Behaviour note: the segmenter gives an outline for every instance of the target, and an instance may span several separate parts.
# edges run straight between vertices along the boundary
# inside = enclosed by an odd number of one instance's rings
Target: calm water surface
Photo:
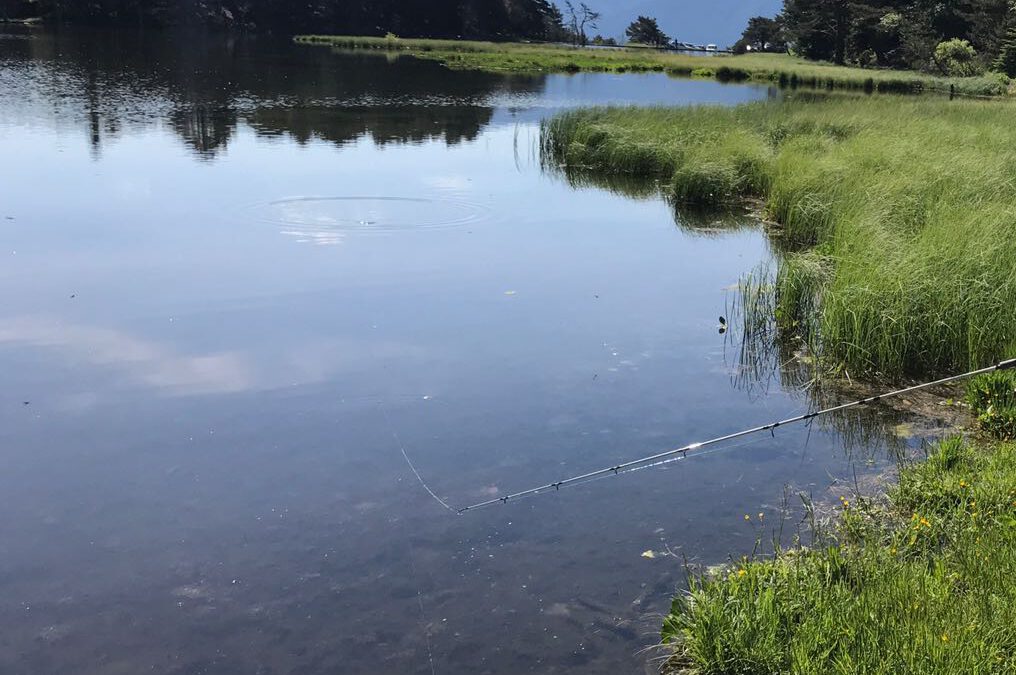
[[[737,352],[716,331],[733,283],[771,255],[764,233],[748,219],[679,215],[649,190],[640,197],[568,179],[539,165],[539,119],[568,107],[592,104],[733,104],[773,96],[765,88],[669,79],[663,75],[506,77],[446,71],[434,64],[205,36],[126,36],[8,32],[0,35],[0,411],[0,496],[0,673],[636,673],[651,667],[638,650],[654,641],[658,617],[684,576],[676,558],[641,554],[668,549],[707,565],[750,551],[756,534],[742,514],[775,513],[785,486],[822,495],[852,468],[841,436],[830,429],[791,429],[718,454],[460,517],[443,510],[414,478],[402,448],[437,494],[457,506],[803,410],[809,401],[794,389],[738,387]]]

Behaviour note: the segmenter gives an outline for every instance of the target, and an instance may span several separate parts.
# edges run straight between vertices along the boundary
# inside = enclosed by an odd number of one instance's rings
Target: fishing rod
[[[498,504],[506,504],[510,501],[551,491],[556,491],[563,487],[582,483],[601,477],[629,472],[666,459],[676,457],[687,458],[689,454],[708,446],[714,445],[764,431],[774,431],[779,427],[816,418],[827,414],[877,402],[884,399],[896,397],[908,393],[992,372],[1012,369],[1016,369],[1016,358],[999,362],[992,366],[897,390],[774,422],[704,441],[665,451],[649,456],[604,468],[482,502],[458,509],[456,513],[460,514]]]

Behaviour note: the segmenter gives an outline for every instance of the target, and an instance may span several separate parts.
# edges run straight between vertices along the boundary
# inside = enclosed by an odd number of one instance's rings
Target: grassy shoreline
[[[805,344],[827,364],[853,375],[920,376],[995,362],[1016,353],[1016,195],[1012,167],[1016,165],[1016,127],[1009,122],[1016,109],[1008,102],[829,97],[824,100],[677,109],[594,109],[565,113],[543,124],[543,159],[568,171],[635,176],[659,180],[670,200],[691,205],[718,205],[748,198],[762,198],[780,256],[775,279],[763,279],[754,291],[772,294],[768,303],[744,303],[772,309],[772,317],[746,317],[751,321],[775,320],[774,339]]]
[[[876,673],[895,674],[1010,673],[1016,670],[1016,532],[1016,444],[974,445],[955,437],[937,445],[926,460],[901,469],[899,485],[888,492],[888,500],[844,499],[834,529],[822,537],[823,545],[782,551],[772,559],[744,560],[722,572],[693,578],[689,593],[676,597],[661,636],[673,651],[666,671],[687,674],[788,673],[823,675],[827,673]]]
[[[855,374],[901,376],[960,369],[1016,356],[1016,177],[1016,132],[1008,122],[1015,110],[1009,102],[854,98],[830,96],[732,108],[652,109],[597,109],[565,113],[543,124],[543,158],[569,175],[643,177],[657,180],[668,198],[679,204],[709,206],[761,197],[777,253],[777,272],[742,284],[746,304],[765,316],[745,316],[746,327],[772,324],[760,332],[791,355],[802,342],[825,363]],[[817,545],[790,547],[769,558],[745,559],[721,571],[690,576],[690,591],[675,598],[661,635],[671,654],[665,670],[688,675],[871,673],[1016,673],[1016,442],[1016,373],[1010,371],[974,380],[967,398],[981,429],[1008,440],[949,438],[931,449],[927,459],[900,467],[898,484],[881,497],[844,499],[831,528],[816,532]]]
[[[317,35],[302,35],[294,39],[301,44],[326,46],[346,50],[371,50],[390,53],[401,53],[442,63],[450,68],[516,73],[567,72],[661,72],[675,76],[711,78],[723,81],[753,81],[771,83],[786,87],[802,87],[900,93],[945,92],[976,96],[998,96],[1007,93],[1008,80],[992,75],[967,78],[949,78],[908,71],[870,70],[810,61],[784,54],[761,54],[697,56],[642,49],[587,49],[562,45]]]
[[[675,598],[660,635],[671,652],[664,671],[689,675],[749,673],[895,673],[1011,673],[1016,671],[1016,503],[1016,418],[1016,371],[978,377],[967,386],[967,401],[983,430],[999,440],[948,438],[930,449],[926,459],[900,466],[898,483],[879,498],[841,497],[840,509],[830,526],[815,525],[815,545],[809,548],[798,545],[767,558],[744,559],[721,570],[692,577],[688,592]]]

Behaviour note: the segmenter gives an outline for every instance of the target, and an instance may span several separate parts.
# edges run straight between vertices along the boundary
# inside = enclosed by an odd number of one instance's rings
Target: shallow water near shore
[[[788,429],[715,454],[462,516],[450,514],[419,484],[407,456],[434,493],[456,507],[803,411],[810,399],[792,384],[744,382],[736,346],[716,330],[738,278],[772,256],[764,231],[747,215],[678,214],[652,191],[571,181],[539,162],[539,120],[579,104],[726,105],[775,97],[769,89],[646,75],[503,76],[443,70],[438,64],[215,36],[64,34],[8,28],[0,42],[0,365],[5,375],[0,400],[0,485],[7,511],[0,523],[0,671],[40,673],[396,673],[643,672],[670,595],[683,584],[682,560],[711,565],[750,552],[761,530],[768,537],[786,487],[823,496],[840,481],[884,466],[892,435],[877,418],[849,418],[829,427]],[[858,456],[853,438],[864,431],[866,451]]]

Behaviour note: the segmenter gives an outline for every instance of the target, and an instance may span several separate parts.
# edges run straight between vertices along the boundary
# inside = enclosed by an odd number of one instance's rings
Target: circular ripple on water
[[[481,221],[486,215],[486,210],[477,204],[448,198],[383,197],[376,196],[343,196],[339,197],[300,197],[281,199],[252,207],[259,220],[284,228],[282,232],[319,244],[339,243],[346,234],[387,233],[400,231],[427,230],[461,227]]]

